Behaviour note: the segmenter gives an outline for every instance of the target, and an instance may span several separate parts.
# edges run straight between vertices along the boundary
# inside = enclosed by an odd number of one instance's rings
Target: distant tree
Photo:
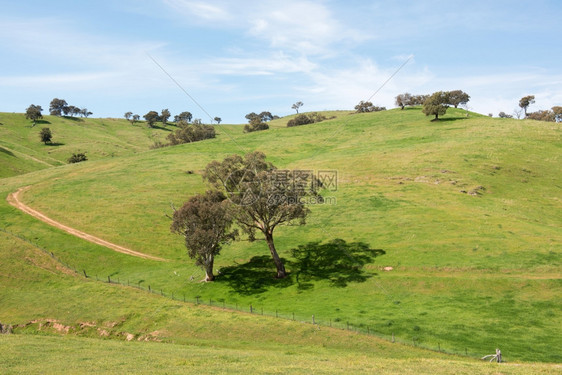
[[[272,112],[264,111],[260,113],[259,116],[262,122],[267,122],[272,120],[274,116],[270,113]]]
[[[286,271],[284,265],[276,250],[273,237],[274,229],[281,225],[288,225],[292,223],[303,225],[310,210],[306,207],[304,198],[313,195],[317,198],[322,198],[317,193],[318,184],[314,183],[312,174],[284,171],[278,171],[274,165],[266,161],[266,156],[260,152],[252,152],[242,157],[238,155],[232,155],[226,158],[222,162],[214,161],[207,165],[203,177],[214,187],[225,192],[232,204],[232,212],[238,224],[249,236],[251,240],[255,239],[256,230],[261,231],[264,235],[277,270],[277,278],[286,278]],[[288,179],[291,183],[282,183]]]
[[[423,105],[425,102],[430,96],[431,95],[415,95],[411,97],[410,101],[410,105],[412,106]]]
[[[190,112],[184,111],[174,117],[174,122],[184,121],[189,122],[192,120],[192,115]]]
[[[550,110],[541,110],[528,114],[527,118],[530,119],[539,121],[556,122],[556,116],[554,112]]]
[[[395,99],[395,104],[401,108],[403,110],[405,106],[407,106],[411,105],[412,97],[413,96],[409,93],[405,93],[403,94],[399,94]]]
[[[562,106],[555,106],[551,108],[554,114],[556,122],[562,122]]]
[[[197,119],[194,119],[192,123],[194,124],[192,125],[202,125],[203,123],[201,119],[199,118],[195,118]]]
[[[81,110],[80,108],[80,113],[82,117],[88,118],[88,117],[94,113],[91,112],[87,110],[89,109],[85,108],[82,108]]]
[[[151,111],[149,112],[143,116],[149,126],[150,127],[154,127],[154,124],[160,119],[159,114],[155,111]]]
[[[134,123],[139,121],[140,119],[140,115],[136,114],[134,114],[131,119],[130,121],[132,126],[133,124],[134,126]]]
[[[513,114],[517,119],[520,119],[522,115],[523,111],[523,109],[514,109]]]
[[[513,116],[505,113],[506,112],[501,111],[500,113],[499,111],[498,117],[503,118],[513,118]]]
[[[263,120],[266,118],[272,119],[271,113],[267,112],[263,112],[259,115],[254,112],[251,112],[244,117],[249,120],[249,124],[245,125],[244,130],[245,133],[251,132],[265,130],[269,129],[269,125]]]
[[[73,117],[81,112],[80,108],[79,108],[75,106],[71,105],[66,107],[62,110],[64,111],[65,115],[69,115],[72,117]]]
[[[303,106],[304,105],[303,102],[299,101],[298,102],[294,103],[291,108],[295,110],[296,110],[297,115],[299,112],[299,108]]]
[[[43,128],[42,128],[39,134],[40,140],[46,145],[47,143],[51,143],[52,137],[52,133],[50,129],[46,127],[45,127]]]
[[[462,105],[466,104],[470,100],[470,96],[466,93],[461,90],[455,90],[448,92],[449,102],[448,104],[455,106],[453,107],[458,109],[458,105]]]
[[[214,120],[215,122],[216,120],[217,124],[220,124],[222,121],[223,120],[219,117],[215,117]]]
[[[26,113],[25,118],[33,121],[33,125],[31,126],[35,126],[36,122],[38,119],[42,119],[43,117],[41,113],[42,112],[42,108],[41,106],[32,104],[26,109]]]
[[[447,111],[449,100],[447,92],[440,91],[434,93],[424,102],[422,111],[426,116],[433,115],[436,117],[431,121],[438,121],[440,115],[444,115]]]
[[[386,109],[385,107],[379,107],[372,104],[374,103],[367,101],[368,102],[360,101],[361,102],[357,105],[355,107],[356,112],[359,113],[374,112],[387,110]]]
[[[76,163],[86,161],[88,160],[86,154],[84,153],[73,153],[71,157],[67,160],[69,164],[70,163]]]
[[[126,112],[124,115],[124,118],[128,121],[130,120],[133,114],[133,113],[129,111],[130,112]]]
[[[160,118],[163,124],[166,125],[168,120],[171,116],[170,111],[167,109],[162,109],[161,113]]]
[[[524,111],[525,117],[527,117],[527,110],[530,105],[535,103],[535,96],[533,95],[529,95],[520,99],[519,103],[519,107],[523,109]]]
[[[62,99],[54,98],[50,103],[50,105],[49,110],[51,115],[57,116],[61,116],[63,112],[69,113],[67,107],[68,105],[66,101]]]
[[[234,240],[238,234],[236,230],[230,231],[233,221],[229,208],[230,203],[221,191],[212,190],[202,194],[198,194],[192,197],[178,210],[174,211],[171,231],[183,236],[189,257],[195,260],[196,264],[204,270],[206,275],[205,281],[213,281],[215,277],[213,273],[214,258],[219,255],[222,245]]]

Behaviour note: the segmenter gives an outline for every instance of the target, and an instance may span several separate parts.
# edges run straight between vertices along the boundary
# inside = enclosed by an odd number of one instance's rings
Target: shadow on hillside
[[[262,256],[255,256],[251,258],[249,262],[242,264],[221,268],[219,276],[218,274],[214,282],[221,283],[225,283],[237,293],[244,295],[250,295],[262,293],[271,287],[284,288],[290,286],[294,283],[290,274],[285,279],[276,279],[276,270],[271,256],[264,255]],[[283,259],[284,264],[287,264],[287,260]]]
[[[60,146],[65,145],[64,143],[56,142],[52,142],[45,144],[48,146]]]
[[[152,129],[157,129],[166,131],[170,132],[173,130],[163,126],[153,125],[152,127],[148,127]]]
[[[348,243],[341,239],[335,239],[325,243],[311,242],[291,250],[294,261],[282,260],[289,271],[285,279],[277,279],[275,267],[271,257],[266,255],[252,257],[247,263],[222,268],[216,278],[214,282],[227,284],[234,292],[244,295],[252,295],[266,292],[270,287],[285,288],[297,284],[298,290],[308,290],[314,288],[314,281],[328,280],[332,287],[342,288],[353,282],[363,282],[377,274],[367,272],[362,266],[373,262],[375,258],[386,253],[381,249],[371,249],[368,244],[361,242]]]
[[[65,119],[70,120],[76,122],[84,122],[84,119],[82,118],[70,116],[61,116]]]
[[[7,150],[2,147],[0,147],[0,152],[4,153],[10,156],[15,156],[11,151]]]
[[[461,120],[465,120],[471,118],[464,116],[460,117],[456,116],[458,117],[452,117],[440,118],[437,120],[434,119],[430,121],[438,123],[443,122],[447,122]]]
[[[385,251],[381,249],[371,249],[368,244],[361,242],[356,242],[348,243],[341,239],[335,239],[323,244],[319,242],[310,242],[291,250],[292,255],[295,259],[291,267],[295,276],[299,289],[309,289],[313,287],[312,281],[329,280],[331,286],[340,288],[345,287],[351,282],[364,282],[369,278],[376,274],[366,272],[363,266],[373,262],[375,258],[385,254]]]

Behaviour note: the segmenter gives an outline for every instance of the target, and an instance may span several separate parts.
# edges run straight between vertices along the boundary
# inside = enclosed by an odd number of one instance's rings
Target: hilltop
[[[65,139],[66,151],[48,153],[31,129],[23,129],[23,115],[0,115],[2,136],[1,147],[22,153],[0,153],[2,160],[16,157],[24,164],[20,170],[34,172],[0,180],[0,227],[28,239],[78,270],[105,280],[108,276],[177,296],[222,302],[229,306],[252,306],[269,314],[309,321],[312,314],[323,327],[331,326],[346,329],[348,325],[390,341],[393,334],[398,342],[477,357],[501,348],[507,361],[560,362],[560,330],[562,214],[560,161],[561,131],[559,124],[527,120],[495,119],[451,108],[440,122],[430,122],[418,107],[363,114],[332,112],[324,122],[291,128],[283,127],[289,118],[275,120],[268,131],[244,134],[241,126],[218,126],[216,139],[149,151],[155,137],[165,137],[166,129],[133,128],[124,120],[86,119],[80,128],[64,120],[46,118]],[[330,204],[312,206],[307,226],[280,228],[275,241],[292,274],[286,280],[276,281],[264,242],[238,241],[226,247],[215,263],[221,274],[214,283],[200,283],[202,272],[186,257],[181,238],[169,232],[170,203],[178,206],[189,197],[206,189],[200,175],[206,164],[234,153],[240,154],[259,149],[279,168],[334,172],[337,177],[337,188],[324,190]],[[296,280],[297,261],[291,258],[290,249],[316,241],[324,242],[340,238],[350,243],[360,241],[385,252],[361,269],[361,279],[350,279],[344,286],[331,284],[329,275],[304,283]],[[18,307],[27,303],[13,288],[0,293],[9,304],[3,317],[16,324],[39,318],[55,318],[77,325],[81,318],[107,322],[117,316],[131,316],[131,327],[139,331],[142,307],[131,303],[127,313],[108,305],[108,317],[79,306],[73,315],[39,299],[39,312],[23,315]],[[21,196],[25,203],[60,222],[137,251],[168,259],[166,263],[134,258],[73,237],[43,224],[9,206],[4,198],[22,186],[32,186]],[[63,165],[65,156],[76,144],[90,147],[91,161],[74,165]],[[188,323],[170,312],[165,321],[177,330]],[[279,339],[280,332],[269,338],[267,334],[258,337],[281,347],[292,345]],[[96,284],[72,276],[73,290]],[[112,129],[104,142],[83,140],[82,131],[92,139],[104,139],[104,129]],[[124,298],[137,290],[110,289]],[[405,346],[402,359],[419,350]],[[37,163],[29,157],[51,163],[53,168]],[[50,290],[55,291],[63,285],[53,281]],[[439,363],[430,353],[421,356]],[[203,322],[207,313],[195,313]],[[309,331],[296,335],[308,339]],[[33,296],[29,287],[22,295]]]

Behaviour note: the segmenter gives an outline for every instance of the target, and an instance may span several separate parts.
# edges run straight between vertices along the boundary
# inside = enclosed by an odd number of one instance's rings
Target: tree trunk
[[[205,280],[206,282],[213,281],[214,281],[215,277],[213,273],[214,258],[211,255],[211,259],[206,263],[205,267],[205,271],[206,275]]]
[[[277,278],[281,279],[286,277],[286,273],[285,268],[275,248],[272,233],[265,232],[265,238],[267,242],[273,259],[277,269]]]

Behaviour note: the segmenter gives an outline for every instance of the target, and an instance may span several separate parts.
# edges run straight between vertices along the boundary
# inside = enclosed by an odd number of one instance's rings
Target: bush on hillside
[[[287,126],[287,127],[291,127],[310,124],[320,122],[326,119],[326,117],[316,112],[309,114],[300,114],[296,116],[292,119],[288,121]]]
[[[246,124],[244,127],[244,132],[247,133],[257,131],[265,130],[269,129],[269,125],[267,124],[268,123],[255,121],[256,122],[251,122],[250,124]]]
[[[88,160],[85,153],[73,153],[71,157],[68,159],[68,163],[76,163]]]
[[[170,145],[176,145],[186,143],[190,143],[212,138],[215,138],[216,134],[214,127],[210,125],[198,124],[190,124],[185,121],[179,121],[176,125],[180,128],[169,134],[167,138],[170,141]]]

